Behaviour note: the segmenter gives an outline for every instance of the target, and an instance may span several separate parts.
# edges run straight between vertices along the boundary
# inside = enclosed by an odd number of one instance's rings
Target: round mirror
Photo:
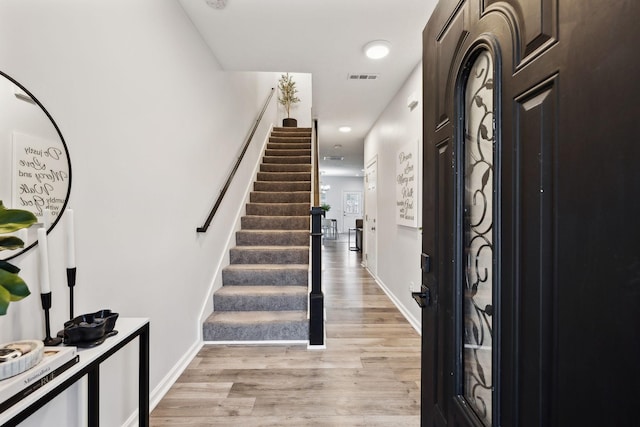
[[[68,150],[62,134],[51,116],[40,102],[23,86],[5,73],[0,72],[0,199],[6,208],[19,209],[31,211],[38,218],[38,222],[27,229],[20,230],[14,233],[26,243],[21,249],[0,251],[0,259],[7,260],[27,251],[37,243],[37,228],[44,226],[49,230],[54,228],[63,213],[69,197],[71,185],[71,165]]]

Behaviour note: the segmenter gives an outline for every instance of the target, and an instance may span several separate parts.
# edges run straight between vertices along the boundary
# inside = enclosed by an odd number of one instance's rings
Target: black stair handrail
[[[225,183],[212,209],[203,226],[197,228],[197,232],[206,232],[208,229],[236,173],[243,158],[264,114],[275,91],[275,88],[272,88],[263,107],[248,137],[238,158]]]

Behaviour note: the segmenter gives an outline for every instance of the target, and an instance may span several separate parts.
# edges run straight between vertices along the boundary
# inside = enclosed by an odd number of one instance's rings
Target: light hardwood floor
[[[346,240],[326,241],[323,257],[323,285],[325,296],[327,341],[325,350],[308,350],[305,345],[241,346],[205,346],[151,414],[151,426],[420,426],[420,337],[361,265],[361,254],[348,250]]]

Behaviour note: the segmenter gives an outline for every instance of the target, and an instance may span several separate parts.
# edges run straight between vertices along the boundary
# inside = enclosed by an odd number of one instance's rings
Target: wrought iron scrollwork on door
[[[493,317],[494,307],[493,298],[494,276],[494,162],[495,146],[494,123],[494,64],[490,53],[484,50],[473,60],[464,90],[465,112],[463,155],[464,159],[463,224],[463,270],[462,275],[463,297],[463,327],[464,397],[485,425],[491,425],[492,415],[492,389]]]

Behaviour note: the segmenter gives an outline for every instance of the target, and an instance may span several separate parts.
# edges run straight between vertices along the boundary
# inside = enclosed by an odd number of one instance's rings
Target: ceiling
[[[379,116],[420,61],[422,52],[421,33],[438,0],[227,0],[224,9],[215,9],[207,5],[206,0],[178,0],[224,69],[230,71],[298,72],[312,74],[313,90],[313,115],[318,121],[318,132],[320,143],[320,170],[327,176],[362,176],[364,165],[363,152],[364,138]],[[381,39],[391,42],[391,53],[385,59],[371,60],[362,53],[366,42]],[[376,80],[354,80],[347,78],[351,74],[377,74]],[[350,126],[353,130],[347,134],[339,132],[338,128],[343,125]],[[344,160],[322,160],[326,156],[341,156]]]

